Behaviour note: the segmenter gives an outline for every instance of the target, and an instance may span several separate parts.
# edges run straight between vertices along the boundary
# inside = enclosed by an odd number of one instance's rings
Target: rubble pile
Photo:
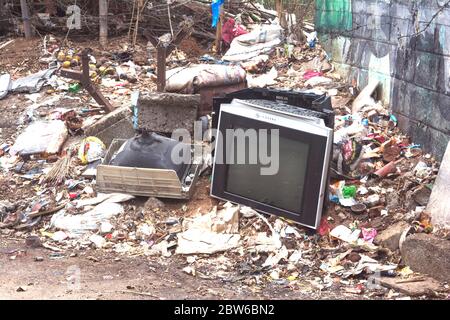
[[[32,79],[15,78],[4,101],[17,101],[25,105],[24,112],[16,115],[16,133],[3,132],[0,142],[0,168],[1,172],[0,235],[30,241],[36,238],[48,249],[63,255],[94,250],[103,250],[121,255],[141,256],[168,261],[182,257],[182,271],[195,277],[244,283],[255,288],[276,285],[315,294],[328,290],[339,290],[345,295],[354,296],[396,298],[409,296],[383,284],[384,278],[394,278],[399,281],[413,281],[418,276],[402,263],[399,251],[402,240],[412,233],[434,233],[433,225],[425,209],[439,168],[438,162],[397,129],[397,120],[375,96],[373,85],[359,94],[337,74],[314,34],[308,32],[307,43],[287,43],[281,36],[281,28],[275,24],[272,28],[274,38],[258,43],[257,54],[240,51],[232,41],[251,41],[263,29],[239,35],[231,41],[229,57],[246,56],[242,59],[211,56],[189,57],[181,50],[175,50],[168,59],[168,69],[204,66],[208,64],[236,65],[244,70],[248,86],[299,89],[331,96],[335,113],[334,153],[328,205],[317,232],[305,229],[286,219],[261,214],[249,208],[209,199],[208,177],[202,177],[198,183],[197,197],[185,202],[132,196],[127,194],[97,192],[95,178],[84,173],[99,164],[104,157],[107,147],[99,138],[84,136],[84,130],[104,116],[105,110],[85,94],[77,81],[64,78],[55,71],[61,68],[80,70],[80,48],[63,49],[56,38],[46,37],[42,59],[53,73],[34,74]],[[131,54],[122,46],[121,51],[102,55],[97,52],[90,54],[90,79],[114,105],[132,108],[131,96],[134,91],[149,92],[156,90],[155,59],[150,55],[135,62],[136,54]],[[21,81],[24,94],[14,89],[17,81]],[[435,295],[441,298],[446,288],[436,290]],[[198,76],[185,81],[190,84],[199,82]]]

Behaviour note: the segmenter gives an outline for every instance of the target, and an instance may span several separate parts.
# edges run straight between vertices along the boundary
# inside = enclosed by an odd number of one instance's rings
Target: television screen
[[[332,145],[333,130],[325,126],[322,120],[307,112],[300,112],[298,107],[283,106],[282,112],[278,104],[273,110],[270,103],[255,103],[236,99],[230,104],[222,104],[220,110],[212,176],[211,195],[220,199],[251,207],[258,211],[285,217],[306,226],[315,228],[319,226],[324,199],[326,195],[327,175]],[[291,113],[289,108],[295,108]]]
[[[281,208],[294,213],[300,214],[299,210],[302,206],[302,201],[305,184],[305,176],[309,151],[309,145],[299,141],[280,136],[279,139],[279,157],[278,172],[273,175],[261,175],[261,168],[266,166],[262,164],[259,158],[257,164],[235,164],[238,160],[234,158],[233,164],[228,165],[225,191],[234,194],[275,207]],[[246,141],[245,148],[245,154],[249,155],[249,141]],[[235,149],[234,154],[237,155],[237,143],[234,143]],[[271,141],[269,132],[267,141]],[[275,150],[268,149],[273,153]],[[249,159],[247,156],[246,161],[248,163]]]

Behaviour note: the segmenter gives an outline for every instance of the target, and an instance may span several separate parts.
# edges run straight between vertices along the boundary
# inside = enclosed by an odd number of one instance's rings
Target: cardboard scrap
[[[178,246],[176,250],[176,254],[211,254],[235,248],[239,245],[240,238],[239,231],[239,206],[235,206],[230,203],[226,203],[223,209],[219,210],[215,206],[211,212],[193,219],[185,219],[183,226],[184,232],[178,234]]]

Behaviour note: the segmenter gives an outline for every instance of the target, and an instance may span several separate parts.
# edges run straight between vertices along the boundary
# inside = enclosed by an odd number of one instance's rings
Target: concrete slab
[[[432,235],[421,233],[408,236],[403,243],[401,249],[401,253],[404,263],[410,267],[414,271],[429,275],[438,280],[445,281],[450,281],[450,241],[438,238]]]
[[[436,179],[426,210],[430,213],[432,220],[432,224],[438,227],[450,229],[450,143],[449,141],[446,151],[442,160],[437,179]]]

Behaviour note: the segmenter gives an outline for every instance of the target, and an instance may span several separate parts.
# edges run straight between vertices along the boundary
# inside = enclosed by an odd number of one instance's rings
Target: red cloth
[[[318,76],[322,76],[323,74],[321,72],[317,72],[312,70],[309,70],[304,73],[303,78],[306,80],[308,80],[314,77]]]
[[[230,44],[235,37],[248,33],[245,29],[245,28],[240,25],[237,25],[234,19],[230,18],[223,24],[222,29],[222,39],[225,43]]]
[[[324,236],[328,234],[329,234],[331,228],[326,218],[327,217],[322,217],[318,232],[320,236]]]

